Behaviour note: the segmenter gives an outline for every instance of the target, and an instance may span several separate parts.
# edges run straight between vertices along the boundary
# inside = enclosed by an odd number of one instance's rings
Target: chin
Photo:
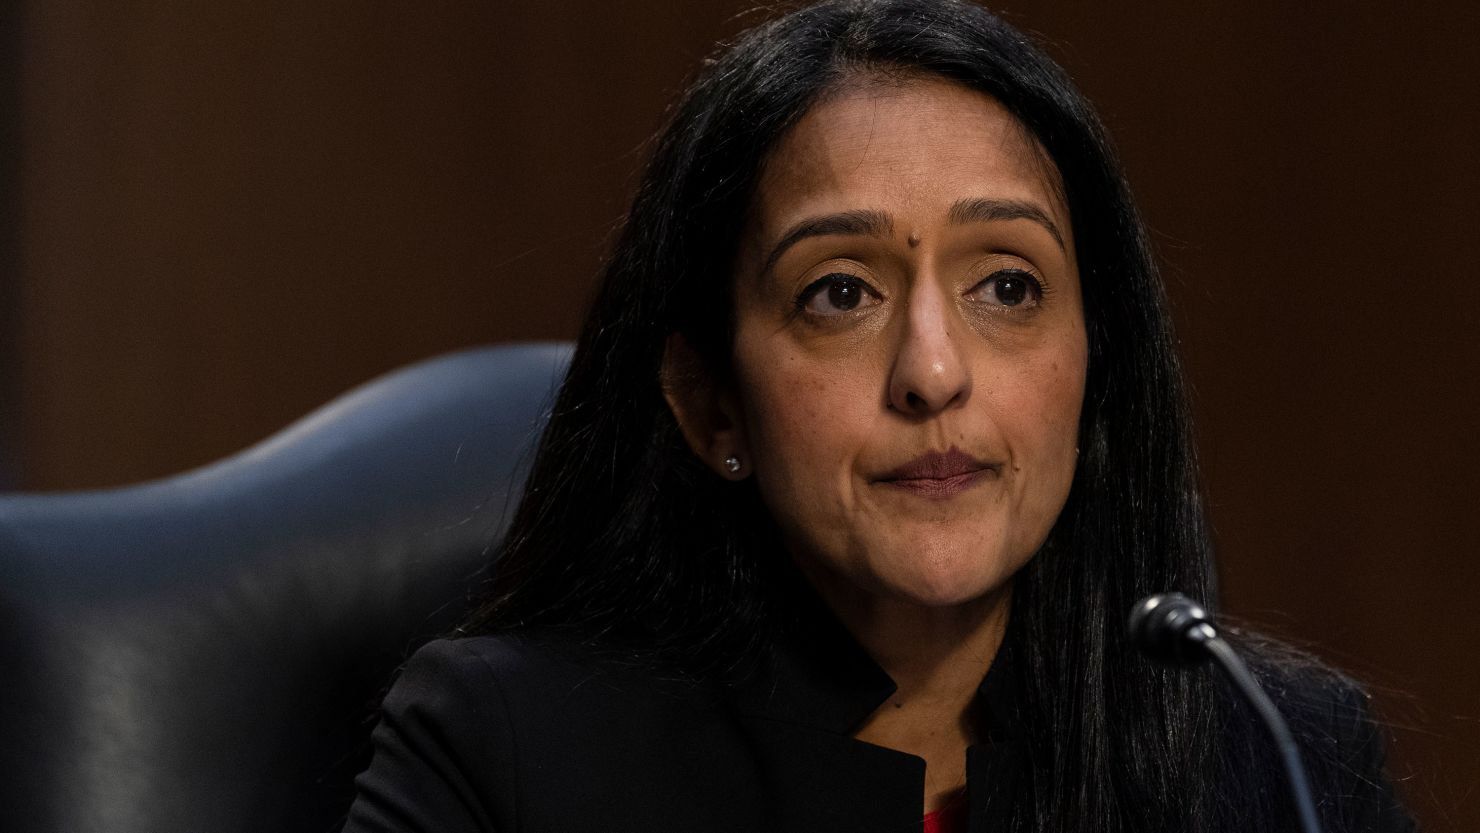
[[[1005,581],[987,586],[974,585],[962,583],[944,586],[926,586],[903,588],[892,588],[893,593],[899,600],[921,607],[941,609],[959,607],[979,600],[1003,588],[1009,582]]]
[[[980,552],[969,555],[962,553],[936,554],[902,565],[905,569],[891,575],[879,576],[885,592],[903,601],[924,607],[943,608],[960,606],[993,594],[1009,585],[1016,566],[1006,570],[1005,559],[994,557],[992,563],[982,563]]]
[[[997,517],[987,517],[972,523],[921,524],[899,524],[875,538],[871,547],[859,547],[871,569],[878,590],[903,602],[931,608],[944,608],[964,605],[994,594],[1010,584],[1014,575],[1031,560],[1037,549],[1033,542],[1022,538],[1016,525]]]

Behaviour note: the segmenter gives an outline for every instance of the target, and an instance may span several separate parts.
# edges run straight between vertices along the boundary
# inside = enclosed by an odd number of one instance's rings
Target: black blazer
[[[344,831],[420,833],[633,831],[851,833],[920,831],[925,768],[922,758],[852,739],[851,732],[895,691],[892,680],[850,638],[839,634],[773,652],[765,668],[741,686],[722,690],[598,655],[567,640],[524,633],[431,642],[415,654],[385,700],[372,765],[356,781],[359,793]],[[978,691],[986,736],[968,751],[967,778],[972,833],[1005,830],[1006,800],[1027,763],[1014,706],[1011,662],[1003,651]],[[1345,772],[1338,783],[1317,783],[1330,830],[1405,831],[1413,827],[1382,777],[1382,748],[1362,709],[1357,720],[1326,719]]]

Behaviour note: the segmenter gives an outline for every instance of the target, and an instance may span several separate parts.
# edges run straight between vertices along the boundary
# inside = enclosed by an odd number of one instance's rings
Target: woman
[[[1075,831],[1293,829],[1294,820],[1262,730],[1210,674],[1159,670],[1134,655],[1122,622],[1138,597],[1172,588],[1209,600],[1214,576],[1173,341],[1145,235],[1097,118],[1060,70],[1020,34],[979,8],[951,0],[850,0],[807,7],[747,32],[708,66],[680,103],[650,162],[576,351],[484,606],[457,638],[421,649],[391,692],[347,830],[900,830],[937,829]],[[1381,745],[1353,686],[1313,664],[1251,643],[1304,745],[1328,830],[1402,830],[1410,825],[1382,779]]]

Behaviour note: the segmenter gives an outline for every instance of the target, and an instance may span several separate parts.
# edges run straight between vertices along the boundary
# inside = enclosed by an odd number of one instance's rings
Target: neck
[[[1010,607],[1010,590],[1005,588],[993,594],[956,607],[926,608],[885,600],[852,609],[835,609],[844,624],[864,648],[894,680],[899,689],[894,699],[904,701],[953,701],[964,705],[970,702],[1003,641]]]
[[[895,682],[898,690],[892,701],[949,700],[969,704],[1003,641],[1011,607],[1011,584],[1005,585],[983,596],[957,605],[934,607],[870,593],[849,582],[828,581],[808,570],[810,580],[830,609],[865,650]]]
[[[859,643],[895,682],[897,692],[854,733],[857,739],[916,755],[926,760],[925,810],[939,809],[965,782],[965,751],[976,739],[971,710],[979,686],[1003,641],[1010,608],[1011,585],[966,603],[949,607],[927,607],[864,593],[854,588],[819,584],[819,593]]]

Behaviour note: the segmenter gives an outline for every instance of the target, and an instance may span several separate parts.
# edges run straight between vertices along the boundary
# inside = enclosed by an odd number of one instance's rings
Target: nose
[[[963,405],[970,396],[972,381],[969,364],[962,350],[963,322],[954,314],[942,291],[926,282],[911,293],[909,309],[889,379],[888,404],[891,410],[910,416],[924,416]]]

